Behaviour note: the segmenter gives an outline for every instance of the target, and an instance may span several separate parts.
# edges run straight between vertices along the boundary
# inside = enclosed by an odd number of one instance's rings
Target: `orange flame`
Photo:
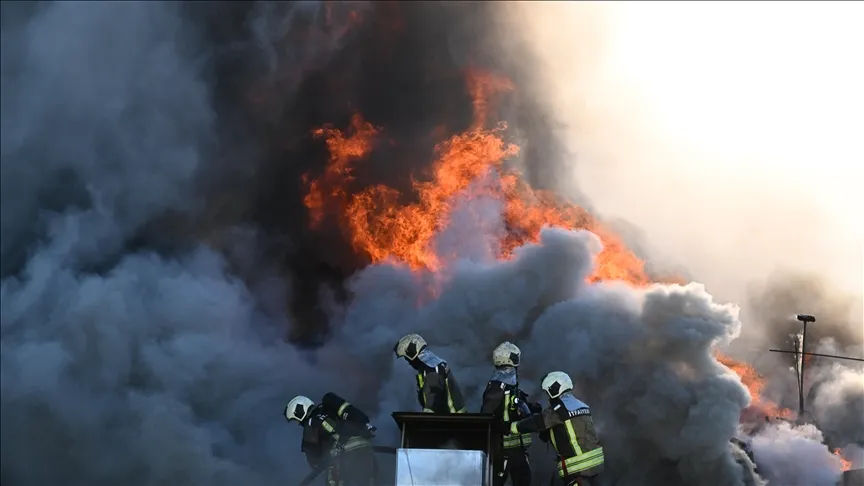
[[[477,130],[483,128],[489,120],[490,112],[493,108],[491,101],[493,96],[514,90],[514,85],[509,79],[490,73],[481,71],[470,67],[466,72],[466,82],[468,91],[472,99],[473,112],[474,114],[471,130]]]
[[[416,270],[436,271],[442,268],[452,256],[439,254],[434,247],[434,239],[449,223],[457,200],[490,195],[503,204],[502,214],[506,232],[498,241],[500,259],[510,258],[514,249],[529,242],[536,242],[543,226],[590,230],[602,240],[604,248],[597,258],[595,271],[587,278],[592,282],[614,280],[624,281],[636,286],[648,285],[652,281],[645,273],[644,262],[631,252],[620,238],[581,207],[563,200],[552,193],[535,190],[522,180],[517,172],[504,166],[507,160],[519,154],[519,146],[504,142],[505,122],[487,129],[488,118],[494,109],[493,96],[515,89],[509,80],[471,68],[467,72],[467,89],[472,98],[474,116],[470,128],[435,146],[430,170],[423,180],[412,180],[414,203],[406,205],[404,195],[389,186],[377,185],[352,194],[346,187],[353,180],[351,164],[371,154],[374,139],[382,132],[356,113],[345,133],[328,125],[312,131],[314,137],[325,139],[331,157],[323,175],[315,180],[303,177],[309,189],[304,201],[313,227],[319,225],[326,214],[335,214],[356,251],[366,255],[373,263],[392,258]],[[717,353],[717,359],[736,373],[750,392],[752,402],[742,413],[742,421],[760,417],[792,418],[794,412],[760,396],[766,382],[752,367]],[[661,281],[683,283],[681,279],[671,278]]]
[[[833,452],[834,455],[838,457],[841,463],[841,471],[849,471],[851,468],[851,462],[844,457],[840,448],[836,448]]]
[[[518,173],[504,166],[505,161],[519,153],[519,148],[504,141],[502,135],[507,127],[503,122],[490,129],[484,128],[493,104],[489,102],[493,95],[514,89],[511,81],[475,69],[467,70],[467,85],[473,101],[474,116],[471,128],[436,146],[429,180],[412,182],[417,203],[400,205],[401,193],[389,187],[378,185],[348,196],[344,187],[351,180],[349,163],[368,155],[371,139],[379,132],[357,115],[352,121],[353,136],[347,137],[337,130],[328,127],[316,129],[313,134],[326,137],[332,160],[320,180],[308,181],[309,191],[304,201],[309,210],[313,226],[319,224],[324,214],[336,209],[325,200],[346,200],[348,204],[340,206],[342,224],[347,228],[353,247],[368,256],[373,263],[391,257],[416,269],[439,270],[447,256],[437,254],[433,245],[435,236],[449,223],[456,199],[491,195],[504,204],[503,217],[507,230],[499,245],[500,257],[508,258],[514,249],[528,242],[536,242],[544,225],[576,229],[587,229],[598,235],[604,243],[604,249],[598,257],[598,265],[590,280],[623,280],[635,285],[645,285],[651,282],[644,272],[644,263],[624,246],[623,242],[583,209],[543,191],[536,191],[521,180]],[[474,183],[481,180],[488,182],[478,189]]]
[[[344,185],[353,180],[350,163],[368,156],[372,149],[372,139],[381,131],[367,122],[359,115],[354,115],[351,120],[347,137],[337,129],[327,126],[313,130],[312,135],[317,138],[324,137],[330,154],[330,161],[320,179],[310,180],[308,173],[304,175],[304,182],[309,185],[309,190],[303,201],[309,211],[310,223],[313,228],[320,226],[326,214],[337,209],[341,210],[347,195]]]
[[[766,399],[761,396],[765,386],[765,379],[755,371],[753,367],[748,364],[740,362],[716,352],[716,359],[722,364],[729,368],[737,374],[751,395],[751,401],[748,407],[742,411],[742,422],[754,420],[757,420],[763,417],[788,419],[793,418],[794,414],[792,410],[780,407],[772,401]]]

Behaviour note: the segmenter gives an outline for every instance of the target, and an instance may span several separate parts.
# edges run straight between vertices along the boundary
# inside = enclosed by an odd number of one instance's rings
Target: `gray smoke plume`
[[[775,425],[757,433],[754,438],[757,462],[766,464],[763,473],[776,482],[794,484],[829,484],[838,460],[830,451],[841,450],[846,458],[856,462],[854,452],[864,445],[864,366],[857,362],[810,355],[805,366],[804,393],[804,412],[800,422],[808,424],[793,428],[785,424]],[[801,333],[802,326],[793,316],[797,311],[815,315],[818,322],[807,326],[807,352],[864,359],[864,321],[860,298],[838,290],[816,275],[790,272],[778,272],[759,284],[752,286],[748,306],[752,313],[753,323],[749,343],[757,343],[763,351],[767,348],[793,349],[795,336]],[[798,385],[793,368],[795,357],[789,354],[777,355],[754,360],[750,359],[769,380],[764,395],[783,406],[798,411]]]
[[[212,214],[214,206],[244,207],[237,193],[213,195],[214,182],[237,174],[219,157],[245,146],[229,134],[239,122],[226,122],[213,93],[224,86],[215,82],[205,33],[179,5],[156,3],[83,3],[27,4],[6,2],[2,7],[2,156],[0,301],[0,482],[6,486],[267,485],[299,480],[309,470],[299,450],[300,428],[286,425],[280,414],[286,401],[299,393],[315,399],[333,390],[372,414],[381,430],[379,444],[395,445],[397,436],[390,411],[417,409],[411,368],[393,360],[392,345],[402,334],[419,331],[452,366],[474,411],[491,370],[488,355],[500,341],[518,336],[524,352],[522,386],[533,393],[542,374],[559,368],[575,377],[578,395],[592,406],[608,452],[609,478],[621,485],[751,485],[728,443],[748,394],[737,378],[713,359],[712,349],[736,338],[740,326],[734,306],[716,304],[701,286],[658,286],[638,291],[620,284],[585,285],[599,241],[588,233],[546,229],[539,244],[522,247],[512,261],[496,262],[472,246],[503,229],[496,218],[489,233],[445,242],[477,258],[458,261],[439,275],[419,275],[397,265],[375,265],[353,275],[351,304],[330,309],[331,339],[316,349],[301,349],[277,339],[287,325],[285,290],[304,282],[267,269],[259,228],[233,213],[227,225]],[[274,5],[260,6],[249,25],[255,45],[264,53],[267,91],[288,99],[304,82],[295,76],[321,65],[338,43],[327,37],[308,52],[288,52],[272,38],[288,35],[299,11],[320,15],[320,3],[287,12]],[[552,459],[534,445],[538,477],[548,478]],[[286,113],[274,107],[259,116],[275,120]],[[477,212],[499,216],[494,203]],[[252,172],[260,166],[254,158],[242,166]],[[417,118],[413,112],[395,120]]]
[[[779,484],[793,486],[835,486],[839,479],[840,459],[824,446],[821,432],[811,424],[795,427],[787,423],[781,422],[769,426],[753,439],[752,446],[760,468],[760,472],[771,479],[770,484]]]
[[[301,388],[311,394],[326,391],[316,380],[337,382],[308,363],[297,350],[267,336],[286,319],[261,314],[258,299],[233,274],[224,257],[200,242],[165,253],[135,249],[135,239],[166,212],[199,215],[201,199],[197,179],[215,168],[208,164],[216,150],[212,89],[205,69],[208,52],[196,28],[181,15],[179,5],[156,3],[63,3],[4,3],[2,9],[2,280],[0,291],[2,385],[0,482],[6,486],[54,485],[266,485],[300,476],[297,464],[285,459],[286,448],[298,448],[280,416],[287,396]]]
[[[849,445],[864,447],[864,363],[819,358],[812,363],[812,370],[807,372],[807,399],[805,403],[809,418],[817,425],[829,445],[835,448],[843,448]],[[861,358],[860,347],[854,345],[839,349],[834,340],[826,339],[815,349],[817,353],[848,356]]]
[[[391,343],[406,331],[422,333],[434,351],[451,363],[473,409],[478,408],[482,389],[491,370],[488,355],[502,339],[526,326],[526,318],[540,307],[542,314],[533,325],[528,338],[517,343],[523,348],[522,387],[534,391],[541,376],[550,370],[566,370],[578,382],[576,393],[594,408],[600,432],[608,452],[609,475],[618,485],[643,484],[743,485],[745,475],[730,451],[729,440],[735,433],[740,411],[748,401],[747,391],[736,377],[712,358],[712,349],[736,337],[740,327],[735,306],[715,304],[701,286],[657,286],[643,291],[616,284],[586,285],[584,279],[601,244],[591,233],[546,229],[539,244],[521,248],[513,261],[494,263],[463,262],[454,269],[435,300],[417,309],[414,304],[425,293],[412,274],[398,267],[378,266],[365,269],[354,282],[355,301],[346,316],[342,339],[373,344],[366,355],[383,367],[389,367]],[[409,374],[397,371],[382,387],[391,398],[383,405],[416,408]],[[535,448],[538,476],[548,471],[551,459]],[[387,421],[385,409],[378,419]],[[381,326],[383,318],[394,325]]]

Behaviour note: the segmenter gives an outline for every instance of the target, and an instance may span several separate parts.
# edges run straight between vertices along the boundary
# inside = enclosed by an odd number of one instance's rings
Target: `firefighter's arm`
[[[323,442],[320,428],[313,425],[303,427],[303,436],[301,446],[301,450],[305,455],[310,468],[315,469],[321,463],[323,447]]]
[[[510,432],[514,434],[517,433],[526,433],[543,432],[561,423],[560,419],[556,413],[551,408],[547,408],[538,414],[534,414],[527,418],[511,424]]]
[[[542,405],[536,402],[531,402],[527,393],[526,393],[520,389],[519,394],[520,399],[528,406],[529,410],[533,413],[541,413],[543,409]]]
[[[423,394],[425,405],[423,412],[428,413],[435,413],[443,410],[447,410],[446,398],[446,386],[444,382],[444,377],[435,371],[426,372],[423,388],[420,392]]]
[[[322,404],[327,412],[339,417],[345,420],[362,424],[366,424],[370,422],[369,417],[362,411],[334,393],[326,393],[322,399]]]
[[[445,404],[450,410],[450,405],[449,401],[452,400],[452,404],[455,409],[450,412],[461,413],[466,413],[464,396],[462,395],[461,388],[455,376],[450,371],[444,363],[443,365],[439,365],[439,374],[447,379],[445,383]]]
[[[504,395],[504,391],[501,387],[499,382],[490,381],[487,386],[483,394],[482,403],[480,413],[491,414],[498,416],[500,415],[499,411],[503,403]]]

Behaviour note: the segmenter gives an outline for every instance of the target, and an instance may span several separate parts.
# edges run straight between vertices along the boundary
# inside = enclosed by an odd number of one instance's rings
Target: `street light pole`
[[[800,314],[795,317],[803,323],[803,331],[801,341],[801,361],[800,368],[799,391],[799,417],[803,417],[804,407],[804,383],[806,356],[806,346],[807,324],[815,321],[815,316]]]

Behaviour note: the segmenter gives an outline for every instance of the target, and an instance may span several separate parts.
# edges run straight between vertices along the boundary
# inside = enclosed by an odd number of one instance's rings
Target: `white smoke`
[[[779,484],[793,486],[835,486],[839,480],[841,472],[841,461],[823,443],[822,434],[812,423],[795,427],[783,421],[768,426],[753,439],[752,446],[761,473],[772,480],[769,484]]]
[[[860,366],[856,368],[836,363],[832,363],[816,369],[813,373],[808,373],[809,378],[815,382],[810,391],[806,409],[811,410],[812,418],[824,434],[839,448],[853,443],[864,447],[864,369]]]

